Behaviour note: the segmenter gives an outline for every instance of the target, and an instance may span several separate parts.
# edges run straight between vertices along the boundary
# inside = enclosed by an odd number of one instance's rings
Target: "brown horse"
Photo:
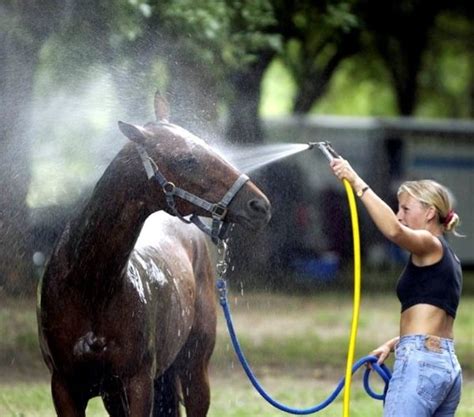
[[[58,416],[83,417],[90,397],[101,396],[110,416],[178,416],[181,396],[188,417],[205,416],[211,403],[207,368],[215,343],[216,317],[212,267],[205,235],[192,225],[188,225],[160,210],[167,211],[183,219],[190,214],[209,216],[208,209],[220,221],[239,223],[251,230],[257,230],[270,220],[270,206],[268,200],[251,181],[239,181],[240,173],[202,141],[185,130],[166,121],[167,111],[159,96],[154,105],[158,121],[141,127],[119,122],[121,131],[130,139],[110,164],[97,184],[90,200],[81,215],[66,227],[51,257],[39,287],[38,310],[39,340],[44,359],[51,372],[51,386],[54,405]],[[186,192],[173,194],[178,187]],[[225,200],[223,207],[213,203]]]

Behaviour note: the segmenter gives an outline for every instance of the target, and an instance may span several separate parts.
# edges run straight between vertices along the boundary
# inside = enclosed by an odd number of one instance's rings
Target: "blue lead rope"
[[[229,306],[228,306],[226,281],[222,278],[218,278],[216,285],[219,292],[219,301],[222,306],[232,344],[242,366],[253,386],[266,401],[276,408],[287,413],[299,415],[305,415],[315,413],[325,408],[334,401],[343,388],[345,383],[345,378],[342,378],[333,392],[326,400],[310,408],[300,409],[289,407],[273,399],[263,388],[252,371],[243,353],[235,333]],[[365,371],[363,379],[364,387],[368,395],[377,400],[384,400],[391,376],[390,370],[383,364],[381,365],[377,364],[377,357],[373,356],[367,356],[358,360],[352,367],[352,373],[354,373],[361,367],[366,364],[371,364],[371,368],[367,367]],[[371,389],[369,381],[371,369],[375,370],[385,383],[385,387],[382,394],[377,394]]]

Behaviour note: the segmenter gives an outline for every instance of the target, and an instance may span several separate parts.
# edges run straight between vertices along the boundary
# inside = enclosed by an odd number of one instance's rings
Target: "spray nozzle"
[[[334,149],[329,141],[325,141],[321,142],[309,142],[308,144],[309,148],[307,149],[311,149],[316,146],[320,149],[326,158],[330,161],[331,161],[336,158],[337,158],[341,157],[339,155]]]

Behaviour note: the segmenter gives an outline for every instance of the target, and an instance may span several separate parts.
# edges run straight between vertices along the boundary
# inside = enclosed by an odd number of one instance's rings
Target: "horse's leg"
[[[52,396],[55,409],[58,417],[85,417],[85,410],[87,405],[88,399],[81,396],[78,392],[74,392],[70,385],[65,380],[55,373],[53,373],[51,381]]]
[[[215,343],[215,334],[192,332],[184,348],[182,349],[178,358],[178,372],[180,378],[186,412],[186,417],[205,417],[210,407],[210,387],[208,370],[208,366]]]
[[[196,267],[197,285],[194,319],[194,324],[186,343],[180,352],[176,361],[181,384],[187,417],[206,417],[210,404],[210,387],[208,369],[209,362],[215,345],[217,315],[213,287],[213,277],[210,259],[205,246],[201,246],[204,251],[198,257],[198,263]]]
[[[142,372],[129,379],[124,385],[124,390],[126,397],[125,403],[128,405],[128,412],[124,415],[135,417],[150,417],[152,412],[153,402],[153,380],[150,375],[150,371],[148,367],[145,367]]]
[[[179,387],[176,372],[173,365],[164,372],[164,373],[155,379],[154,386],[154,398],[153,417],[159,417],[165,416],[168,417],[179,417],[180,414],[179,409]]]
[[[125,393],[121,394],[117,393],[102,395],[103,404],[108,413],[112,417],[128,417],[128,406],[127,399]]]
[[[123,385],[120,380],[117,379],[106,385],[105,392],[100,393],[106,410],[111,417],[127,417],[129,412],[128,399]]]

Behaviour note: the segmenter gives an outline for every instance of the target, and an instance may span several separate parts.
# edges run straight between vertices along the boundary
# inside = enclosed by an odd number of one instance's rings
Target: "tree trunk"
[[[340,45],[338,50],[327,62],[323,68],[318,68],[314,65],[308,64],[304,76],[298,83],[298,90],[294,101],[293,110],[294,114],[307,114],[311,109],[315,102],[321,98],[327,91],[331,79],[342,60],[350,56],[354,53],[352,49],[348,49],[344,45]]]
[[[229,115],[226,135],[229,142],[243,144],[249,144],[262,143],[264,139],[264,135],[262,130],[259,113],[262,79],[266,70],[274,55],[273,51],[269,51],[261,54],[258,60],[255,64],[244,70],[235,72],[230,79],[230,83],[232,87],[234,96],[229,105],[228,111]]]
[[[406,116],[413,114],[417,106],[418,77],[422,64],[422,58],[428,44],[430,32],[437,16],[444,7],[443,0],[422,0],[415,2],[408,2],[392,1],[387,3],[375,1],[369,1],[369,27],[375,33],[376,45],[392,77],[397,100],[398,109],[400,114]]]

